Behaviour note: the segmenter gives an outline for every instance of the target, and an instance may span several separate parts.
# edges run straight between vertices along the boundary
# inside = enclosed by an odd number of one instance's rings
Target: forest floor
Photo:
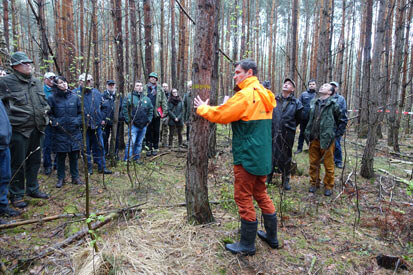
[[[411,274],[413,265],[413,196],[406,193],[413,162],[413,138],[406,136],[401,139],[403,156],[392,154],[384,139],[380,139],[379,150],[375,159],[376,179],[368,180],[361,178],[358,173],[365,140],[357,139],[354,132],[348,132],[342,149],[346,151],[347,160],[344,170],[336,169],[336,184],[332,197],[324,197],[322,188],[314,194],[309,193],[308,152],[293,156],[298,165],[297,174],[291,178],[292,190],[284,192],[279,188],[280,175],[276,176],[268,191],[276,206],[279,219],[278,236],[282,248],[274,250],[257,238],[255,256],[236,256],[224,250],[225,242],[238,241],[240,222],[233,196],[233,181],[232,158],[228,126],[218,126],[217,157],[210,160],[208,180],[211,208],[216,221],[205,225],[192,225],[187,222],[185,203],[185,175],[186,153],[176,148],[169,150],[164,148],[158,157],[144,158],[144,165],[131,165],[132,187],[125,162],[120,162],[112,175],[103,176],[95,172],[91,177],[91,208],[94,213],[141,204],[135,211],[129,211],[94,232],[98,236],[97,245],[100,253],[93,253],[90,237],[83,238],[38,260],[28,261],[46,249],[69,237],[87,225],[82,217],[61,219],[0,230],[0,260],[10,272],[29,274],[303,274],[393,274],[395,268],[386,269],[377,265],[376,256],[383,254],[399,257],[409,270],[398,268],[398,274]],[[71,185],[68,175],[64,188],[55,189],[56,171],[50,176],[39,175],[42,189],[51,195],[49,201],[30,199],[29,206],[17,221],[68,213],[85,213],[85,187]],[[259,228],[263,227],[260,211],[257,207]]]

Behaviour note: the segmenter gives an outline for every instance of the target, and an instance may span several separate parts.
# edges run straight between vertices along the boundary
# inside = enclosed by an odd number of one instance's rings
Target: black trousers
[[[275,138],[275,142],[274,140],[273,144],[272,170],[269,176],[272,178],[273,173],[277,170],[282,173],[283,177],[288,177],[291,171],[292,151],[295,136],[295,132],[291,131],[286,131],[279,133]]]
[[[182,135],[183,125],[175,126],[177,125],[169,125],[169,146],[172,146],[173,144],[173,137],[175,134],[175,130],[177,131],[178,139],[178,144],[179,146],[182,145],[182,139],[183,141]]]
[[[160,126],[160,121],[161,121],[160,117],[156,117],[158,118],[153,118],[150,124],[148,125],[145,137],[147,147],[148,147],[150,151],[155,150],[157,150],[159,147]]]
[[[39,187],[37,177],[41,162],[41,158],[40,141],[43,135],[42,133],[35,128],[31,133],[30,137],[28,138],[17,132],[13,132],[12,134],[10,146],[12,175],[16,175],[10,184],[9,191],[11,200],[19,199],[23,197],[25,193],[29,194],[38,191]]]
[[[302,121],[300,125],[300,134],[299,134],[297,150],[301,150],[303,149],[303,145],[305,140],[305,131],[308,121]],[[308,146],[308,141],[306,141],[306,142]]]

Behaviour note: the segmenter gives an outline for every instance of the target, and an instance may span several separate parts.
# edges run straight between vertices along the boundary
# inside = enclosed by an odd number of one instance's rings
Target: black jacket
[[[113,124],[114,115],[115,103],[115,96],[110,93],[111,92],[107,90],[103,93],[102,114],[107,126],[112,126]],[[119,115],[118,120],[119,122],[124,120],[122,113],[122,108],[123,98],[119,97],[120,102],[119,109]]]
[[[277,104],[273,111],[272,124],[272,129],[273,137],[279,133],[283,133],[286,131],[292,131],[295,133],[297,126],[302,122],[303,107],[300,101],[291,94],[288,98],[284,99],[280,94],[275,97]],[[282,103],[287,100],[286,104]]]
[[[69,152],[76,151],[81,149],[82,138],[81,129],[82,124],[81,111],[81,102],[79,96],[69,90],[65,92],[55,87],[54,86],[52,95],[48,97],[48,102],[51,108],[49,112],[49,116],[52,123],[52,139],[53,137],[52,150],[55,152]]]

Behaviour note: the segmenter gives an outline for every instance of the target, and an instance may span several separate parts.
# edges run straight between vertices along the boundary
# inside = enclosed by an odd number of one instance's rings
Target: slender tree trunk
[[[214,15],[215,13],[214,29],[213,40],[214,48],[212,49],[213,57],[213,67],[211,77],[211,84],[210,105],[218,105],[219,69],[219,44],[220,46],[219,36],[220,10],[221,0],[215,0],[215,10]],[[208,157],[210,158],[215,157],[216,153],[216,131],[217,127],[215,123],[210,123],[209,135],[208,140]]]
[[[233,22],[232,23],[233,32],[232,30],[233,40],[233,58],[232,56],[233,61],[237,61],[238,59],[238,40],[239,36],[238,31],[238,19],[239,5],[238,7],[239,0],[235,0],[234,5],[234,9],[233,16],[231,16]]]
[[[306,83],[307,81],[305,80],[309,80],[307,75],[308,65],[308,37],[310,25],[310,9],[308,1],[305,1],[306,18],[305,25],[304,41],[302,49],[302,58],[301,56],[302,64],[302,69],[301,69],[303,80],[301,88],[302,92],[303,91],[307,89]]]
[[[342,0],[342,23],[340,35],[337,48],[338,48],[338,50],[336,62],[336,66],[335,75],[334,79],[339,83],[340,87],[342,87],[343,78],[342,75],[344,62],[345,42],[345,37],[346,9],[346,0]]]
[[[99,90],[100,84],[100,66],[98,36],[98,28],[97,13],[94,14],[92,14],[92,23],[93,31],[92,35],[93,51],[93,77],[95,85]],[[98,0],[93,0],[96,1]]]
[[[313,25],[315,26],[314,31],[314,36],[312,44],[311,56],[310,73],[310,77],[313,78],[317,78],[317,65],[318,65],[317,61],[318,59],[319,45],[320,25],[319,21],[320,21],[322,6],[324,0],[317,2],[315,10],[316,12],[316,17],[314,17],[314,21]],[[323,80],[320,79],[316,79],[319,83]]]
[[[5,42],[7,46],[7,49],[10,49],[9,36],[10,38],[9,31],[9,7],[8,5],[9,1],[7,0],[3,0],[3,30],[4,34]]]
[[[12,19],[12,23],[13,43],[13,50],[14,52],[18,51],[21,47],[20,39],[21,35],[20,36],[21,33],[18,29],[20,25],[19,23],[18,25],[18,18],[16,6],[16,0],[11,0]]]
[[[370,96],[370,76],[371,54],[371,50],[372,46],[371,43],[373,8],[373,0],[366,0],[366,11],[365,15],[364,15],[366,19],[365,28],[363,31],[364,41],[362,66],[363,66],[362,76],[361,95],[360,124],[359,133],[358,131],[359,138],[366,138],[368,133],[369,125],[369,103],[371,99]]]
[[[137,78],[139,70],[138,63],[139,63],[138,52],[138,44],[139,46],[137,39],[137,28],[136,9],[135,0],[128,0],[130,9],[129,11],[130,15],[130,19],[132,46],[132,53],[133,73],[133,86]]]
[[[247,21],[247,7],[248,3],[246,2],[249,0],[243,0],[242,8],[242,12],[241,35],[241,39],[240,46],[241,44],[240,55],[240,59],[246,58],[246,48],[247,32],[246,30],[248,22]]]
[[[392,70],[391,88],[390,97],[390,103],[389,107],[390,111],[389,116],[389,124],[388,145],[393,147],[396,152],[400,152],[398,136],[399,129],[399,125],[397,125],[396,113],[398,100],[400,91],[400,77],[402,66],[403,59],[402,58],[403,51],[404,33],[404,26],[405,0],[398,0],[396,16],[397,22],[396,20],[395,39],[394,54]]]
[[[138,15],[138,32],[139,38],[138,36],[139,50],[139,59],[140,65],[139,67],[143,69],[141,70],[140,70],[138,75],[138,79],[141,79],[142,73],[143,71],[144,77],[146,77],[145,72],[147,71],[145,62],[144,60],[143,47],[142,43],[144,42],[143,39],[142,30],[141,25],[142,27],[142,17],[141,13],[140,4],[139,6],[140,1],[138,1],[138,7],[137,5]]]
[[[160,64],[161,68],[160,73],[161,71],[160,76],[163,82],[167,82],[167,81],[165,77],[165,55],[164,51],[165,29],[165,18],[164,5],[164,1],[160,1],[161,8],[160,9],[160,17],[161,15],[160,22]]]
[[[84,67],[85,61],[84,63],[85,49],[85,45],[84,36],[85,38],[84,31],[84,0],[79,0],[79,11],[78,9],[79,15],[79,28],[80,28],[78,32],[80,40],[79,51],[80,49],[79,56],[83,57],[80,60],[80,71],[83,72],[84,72]]]
[[[207,181],[208,181],[208,147],[209,125],[208,121],[198,116],[192,110],[191,117],[192,124],[190,132],[190,138],[187,158],[186,181],[186,195],[187,217],[190,222],[201,223],[208,223],[214,221],[213,215],[209,205]],[[210,89],[212,73],[214,62],[214,44],[210,42],[214,40],[214,25],[210,23],[215,21],[217,16],[216,11],[217,1],[213,0],[197,0],[197,21],[195,37],[194,58],[192,67],[193,71],[192,79],[194,83],[193,88],[193,97],[201,96],[204,100],[210,97]]]
[[[144,16],[144,23],[145,45],[145,69],[146,67],[145,75],[145,79],[149,79],[148,78],[149,73],[153,71],[152,64],[153,60],[152,55],[152,21],[151,4],[151,0],[143,0]]]
[[[383,116],[383,113],[377,112],[378,106],[383,103],[382,96],[384,92],[384,86],[383,75],[381,69],[382,68],[381,64],[383,52],[385,29],[385,0],[378,0],[379,11],[377,20],[372,63],[371,78],[369,78],[371,90],[374,95],[370,97],[371,101],[369,107],[370,108],[368,133],[367,140],[362,159],[360,173],[363,177],[368,178],[374,177],[374,167],[373,169],[374,161],[375,149],[378,139],[377,133],[377,128],[380,122],[379,116]]]
[[[273,38],[273,34],[274,16],[274,12],[275,8],[276,0],[272,0],[271,2],[270,11],[270,19],[269,34],[268,53],[269,57],[268,55],[268,79],[272,79],[273,78],[273,74],[272,69],[273,69],[272,65],[272,56]],[[271,83],[271,85],[274,85],[274,83]]]
[[[293,0],[292,13],[291,35],[291,39],[290,58],[290,70],[288,75],[294,79],[295,81],[299,80],[297,78],[297,61],[298,43],[298,39],[299,13],[299,9],[300,1],[298,0]]]
[[[111,0],[112,7],[113,29],[113,35],[116,54],[115,62],[116,70],[117,95],[115,101],[114,116],[112,129],[113,131],[111,136],[110,143],[109,157],[111,160],[112,166],[116,166],[115,155],[115,147],[119,117],[120,103],[120,96],[124,97],[124,70],[123,72],[124,64],[123,46],[122,25],[122,11],[121,7],[122,3],[122,0]]]
[[[73,4],[73,0],[64,0],[62,3],[63,16],[64,32],[64,57],[65,61],[63,70],[66,77],[69,83],[75,83],[76,79],[77,66],[76,61],[76,54],[74,42],[75,42],[74,30],[73,21],[74,23]]]
[[[125,19],[124,24],[125,28],[124,37],[125,50],[124,61],[124,66],[125,70],[124,71],[127,82],[128,84],[131,78],[129,68],[130,54],[129,39],[130,35],[129,30],[129,10],[130,12],[129,6],[129,2],[128,0],[124,0],[125,4]]]
[[[177,87],[177,62],[176,51],[175,32],[175,2],[174,0],[170,0],[171,23],[171,69],[172,83],[172,87]]]

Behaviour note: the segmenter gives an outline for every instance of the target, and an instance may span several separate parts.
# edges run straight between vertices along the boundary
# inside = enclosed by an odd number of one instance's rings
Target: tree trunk
[[[98,28],[97,13],[93,13],[95,14],[92,14],[92,26],[93,30],[92,33],[93,53],[93,77],[95,85],[99,90],[100,84],[100,63],[99,54],[98,33]],[[97,1],[96,3],[93,3],[98,0],[93,0],[92,3],[97,5]]]
[[[384,91],[383,86],[384,85],[383,76],[381,69],[381,65],[384,45],[385,26],[385,0],[378,0],[379,12],[377,19],[376,30],[373,53],[371,76],[371,78],[367,80],[370,81],[371,92],[375,95],[370,97],[371,101],[369,106],[370,110],[367,140],[362,159],[360,173],[365,178],[370,178],[374,177],[374,163],[375,149],[378,139],[377,133],[377,128],[380,122],[379,116],[383,116],[383,113],[377,112],[378,106],[383,103],[383,99],[382,95]]]
[[[149,73],[153,71],[152,64],[153,60],[152,55],[152,23],[151,4],[151,0],[143,0],[144,18],[144,24],[145,46],[145,69],[146,69],[144,73],[145,75],[145,79],[149,79],[148,78]]]
[[[336,66],[334,79],[339,83],[340,87],[342,87],[342,80],[343,80],[342,76],[344,61],[345,41],[345,37],[346,9],[346,0],[342,0],[342,23],[340,35],[337,48],[338,48],[338,50],[336,62]]]
[[[9,9],[8,5],[9,1],[7,0],[3,0],[3,29],[5,41],[8,50],[9,48],[10,50],[9,35]]]
[[[240,0],[235,0],[234,5],[234,9],[233,16],[231,16],[233,23],[232,21],[232,26],[233,32],[232,30],[233,40],[233,54],[232,59],[234,62],[238,60],[238,17],[239,9],[238,2]]]
[[[125,52],[124,59],[124,68],[125,76],[122,77],[126,78],[126,82],[129,83],[131,78],[130,79],[129,63],[130,59],[129,54],[129,39],[130,35],[129,30],[129,2],[128,0],[124,0],[125,4],[125,19],[124,23],[125,29],[123,36],[124,35]]]
[[[292,13],[291,34],[291,38],[290,59],[290,67],[289,65],[290,70],[288,76],[298,83],[297,74],[297,61],[298,41],[298,31],[299,21],[298,16],[299,18],[299,12],[298,14],[300,2],[299,0],[293,0]]]
[[[209,223],[215,220],[209,205],[208,196],[208,147],[209,125],[208,121],[198,116],[192,110],[191,115],[192,126],[190,132],[190,138],[187,158],[186,181],[186,195],[187,217],[190,222],[201,223]],[[197,0],[197,21],[195,37],[194,58],[192,67],[193,71],[192,79],[194,83],[193,88],[193,98],[200,96],[205,99],[210,97],[210,88],[212,73],[214,62],[214,44],[210,42],[214,40],[214,25],[210,23],[215,21],[217,16],[216,11],[217,1],[213,0]]]
[[[305,25],[304,41],[302,49],[302,55],[301,59],[302,61],[302,65],[301,72],[303,80],[302,82],[301,91],[303,91],[307,89],[307,79],[309,80],[308,75],[307,77],[308,61],[308,37],[310,25],[310,9],[308,1],[305,1],[306,18]],[[310,78],[312,77],[311,75]]]
[[[63,30],[64,28],[64,34],[63,32],[64,38],[63,44],[64,52],[64,63],[63,72],[67,79],[68,79],[68,83],[74,83],[76,80],[76,74],[77,70],[75,46],[74,44],[75,40],[73,22],[74,22],[73,15],[73,0],[64,0],[62,3],[62,8],[63,14],[62,21],[64,25]]]
[[[20,26],[20,24],[18,24],[18,17],[16,7],[16,0],[11,0],[12,19],[12,24],[13,50],[14,52],[18,51],[21,47],[20,42],[21,32],[18,31],[18,26]]]
[[[215,0],[216,4],[215,5],[215,15],[214,28],[213,41],[214,47],[212,51],[213,55],[213,65],[211,79],[211,84],[210,105],[218,105],[219,69],[219,48],[220,43],[219,38],[219,26],[220,18],[219,14],[220,10],[221,0]],[[208,157],[211,158],[215,157],[216,153],[216,131],[217,127],[215,123],[210,123],[209,135],[208,140]]]
[[[400,77],[402,66],[403,59],[402,57],[403,53],[404,31],[404,13],[406,5],[404,0],[398,0],[396,16],[397,22],[396,21],[394,54],[392,70],[391,88],[390,97],[390,103],[389,107],[390,111],[389,116],[389,124],[388,145],[393,147],[396,152],[400,151],[398,138],[399,126],[396,119],[397,102],[399,97],[400,89]]]
[[[271,2],[270,13],[270,19],[269,34],[268,53],[268,64],[267,62],[268,68],[268,78],[270,81],[273,77],[273,74],[272,69],[273,69],[272,65],[273,65],[271,61],[272,61],[272,56],[273,38],[273,34],[274,16],[275,4],[276,0],[272,0]],[[271,85],[274,85],[274,83],[271,83]]]
[[[138,44],[139,46],[137,39],[137,28],[136,9],[135,0],[128,0],[130,9],[129,11],[130,15],[131,36],[132,42],[132,52],[133,72],[133,86],[137,78],[139,70]]]
[[[370,96],[370,76],[371,54],[371,43],[373,8],[373,0],[366,0],[366,8],[364,16],[366,18],[365,27],[363,31],[364,41],[362,67],[363,65],[362,76],[362,81],[360,97],[361,101],[360,118],[360,125],[358,134],[359,138],[366,138],[369,128],[369,103],[371,99]]]
[[[79,0],[79,28],[80,28],[78,32],[79,34],[80,43],[79,48],[79,56],[83,57],[80,60],[80,72],[84,72],[84,68],[85,60],[84,62],[85,50],[85,45],[84,36],[85,38],[84,31],[84,0]]]
[[[175,30],[175,0],[170,0],[171,26],[171,68],[172,86],[170,87],[177,87],[177,64],[176,51]]]
[[[122,0],[111,0],[112,7],[113,29],[114,32],[113,35],[116,54],[115,61],[116,71],[117,95],[115,101],[114,116],[112,130],[113,130],[110,141],[109,158],[111,161],[112,166],[116,166],[115,155],[115,146],[116,140],[119,115],[120,103],[120,96],[124,97],[124,70],[123,72],[124,64],[123,46],[122,25],[122,11],[121,7],[122,3]]]
[[[247,20],[247,7],[248,3],[246,2],[249,0],[243,0],[242,9],[242,14],[241,33],[241,39],[240,43],[241,47],[240,52],[240,59],[246,58],[246,43],[247,35],[246,28],[248,23]]]
[[[329,25],[331,14],[331,0],[324,0],[321,7],[320,16],[320,34],[318,51],[317,56],[317,76],[316,74],[317,79],[320,83],[324,83],[329,82],[328,75],[329,60],[331,57],[329,53],[331,49],[330,44],[330,23]]]
[[[164,43],[165,37],[164,39],[165,27],[165,18],[164,5],[164,1],[160,1],[161,8],[160,9],[160,17],[161,15],[160,22],[160,39],[159,37],[160,43],[160,64],[161,68],[160,72],[160,76],[163,82],[167,82],[166,78],[165,77],[165,62],[164,57],[165,53],[164,48]],[[167,52],[167,47],[166,50]]]

